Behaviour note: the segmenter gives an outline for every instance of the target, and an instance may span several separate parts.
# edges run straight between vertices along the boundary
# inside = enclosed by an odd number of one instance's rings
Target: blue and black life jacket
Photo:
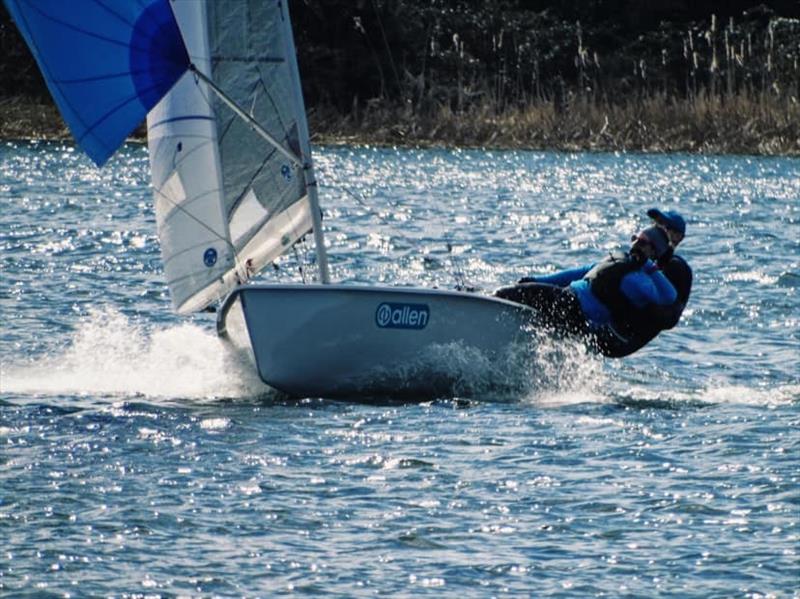
[[[630,273],[639,270],[643,265],[628,253],[619,252],[610,255],[609,257],[598,263],[583,277],[590,282],[590,289],[597,299],[604,304],[611,314],[613,323],[625,320],[625,316],[636,309],[629,299],[625,296],[621,289],[622,279]]]

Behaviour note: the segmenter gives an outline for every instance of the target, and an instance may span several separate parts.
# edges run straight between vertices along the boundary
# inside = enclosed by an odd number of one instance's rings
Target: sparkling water
[[[464,284],[488,291],[527,275],[591,263],[629,242],[651,206],[680,210],[689,223],[680,250],[695,272],[693,292],[680,324],[628,359],[606,361],[569,344],[543,343],[524,366],[525,392],[407,403],[284,399],[261,384],[250,364],[217,340],[211,314],[181,319],[172,313],[159,256],[145,148],[130,145],[100,171],[69,145],[6,143],[0,149],[0,596],[271,596],[287,594],[335,596],[800,597],[800,160],[784,158],[421,150],[326,147],[316,155],[334,281],[449,287]],[[301,246],[262,276],[265,281],[312,280],[313,248]],[[471,370],[473,357],[464,355],[459,369]]]

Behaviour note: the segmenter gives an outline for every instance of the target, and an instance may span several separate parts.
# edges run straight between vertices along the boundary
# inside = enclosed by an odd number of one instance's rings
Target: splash
[[[195,401],[258,397],[275,393],[259,379],[250,356],[222,341],[212,332],[195,324],[159,326],[129,318],[112,308],[92,310],[79,324],[65,350],[22,364],[2,365],[2,392],[23,395],[110,397],[115,400],[137,397]],[[428,348],[420,358],[425,367],[426,380],[444,379],[457,382],[450,386],[448,395],[495,401],[517,401],[521,398],[545,405],[560,405],[604,400],[594,390],[602,379],[602,363],[580,347],[545,339],[510,347],[502,356],[491,358],[459,343]],[[418,381],[421,375],[411,364],[406,372],[392,373],[394,391],[402,390],[402,380]],[[382,373],[363,373],[371,379]]]
[[[462,341],[432,344],[424,348],[414,360],[388,366],[378,366],[362,372],[359,378],[350,381],[351,385],[386,390],[378,393],[380,397],[410,399],[420,401],[436,398],[474,399],[496,403],[525,401],[542,405],[559,405],[590,402],[596,403],[606,400],[594,390],[603,383],[602,360],[588,353],[582,344],[554,340],[531,331],[528,340],[518,340],[499,353],[487,353]]]
[[[586,403],[606,403],[610,398],[600,390],[607,388],[607,376],[603,368],[603,359],[589,352],[585,345],[579,341],[559,340],[540,335],[537,339],[529,369],[532,381],[526,401],[544,407],[556,407]]]
[[[184,324],[162,327],[134,322],[115,310],[108,308],[91,311],[79,325],[67,349],[61,353],[47,356],[33,363],[3,367],[2,391],[25,395],[83,395],[140,396],[156,398],[207,400],[261,396],[270,390],[258,379],[255,369],[247,356],[230,348],[213,333],[197,325]]]

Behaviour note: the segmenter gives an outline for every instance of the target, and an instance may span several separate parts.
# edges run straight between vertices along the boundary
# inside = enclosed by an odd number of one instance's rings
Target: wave
[[[134,322],[113,308],[94,309],[79,324],[68,347],[62,352],[47,356],[25,364],[12,364],[3,368],[2,392],[23,395],[94,395],[201,400],[212,400],[261,396],[271,391],[259,379],[247,356],[233,350],[213,333],[195,324],[159,326]]]
[[[114,401],[144,398],[175,401],[212,401],[228,399],[287,399],[259,379],[250,356],[219,339],[215,333],[195,324],[155,325],[130,318],[110,307],[93,309],[78,324],[65,349],[26,362],[2,365],[2,390],[4,394],[31,396],[73,396],[110,399]],[[588,354],[582,346],[542,338],[527,347],[512,347],[499,364],[460,347],[435,348],[440,367],[461,382],[452,390],[454,397],[470,397],[486,401],[523,401],[548,406],[605,401],[605,397],[597,391],[603,376],[602,361]]]
[[[800,401],[800,384],[786,384],[767,387],[750,387],[742,385],[724,385],[704,388],[697,395],[697,399],[703,403],[712,404],[739,404],[772,406],[792,404]]]
[[[647,408],[682,409],[687,407],[702,408],[717,405],[737,405],[773,407],[785,406],[800,403],[800,384],[787,384],[768,387],[752,387],[745,385],[736,385],[713,383],[696,389],[671,389],[660,391],[638,387],[630,388],[614,394],[613,402],[627,407],[647,409]]]
[[[230,399],[287,399],[260,381],[250,356],[221,341],[214,332],[195,324],[158,325],[136,321],[111,308],[92,310],[78,325],[66,349],[27,362],[2,365],[1,388],[4,395],[108,397],[112,400],[142,398],[176,401],[214,401]],[[516,348],[505,358],[503,369],[463,351],[444,351],[442,363],[448,370],[462,374],[463,388],[455,391],[455,397],[468,397],[491,402],[521,402],[544,408],[586,404],[617,404],[632,407],[682,408],[688,406],[702,407],[715,404],[737,404],[777,406],[800,402],[800,384],[754,387],[713,382],[693,388],[654,389],[650,386],[632,384],[623,367],[609,368],[606,361],[588,352],[581,344],[539,338],[527,348]]]

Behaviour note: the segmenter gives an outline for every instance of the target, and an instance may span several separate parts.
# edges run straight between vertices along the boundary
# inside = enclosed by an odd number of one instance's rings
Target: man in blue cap
[[[656,332],[642,341],[635,327],[647,319],[650,311],[668,310],[676,301],[677,295],[675,288],[658,268],[656,262],[671,250],[666,230],[654,225],[635,236],[629,252],[614,254],[594,265],[571,269],[545,276],[522,278],[516,286],[498,289],[495,293],[498,297],[525,304],[533,308],[539,323],[558,335],[574,336],[585,339],[592,348],[607,356],[622,357],[637,350],[655,336]],[[631,314],[642,317],[631,320]]]
[[[670,241],[670,249],[658,261],[658,266],[676,289],[677,297],[673,304],[665,308],[651,309],[635,316],[639,322],[635,325],[642,337],[642,345],[657,335],[660,331],[674,327],[678,322],[687,303],[691,290],[693,278],[692,271],[687,262],[680,256],[674,253],[675,249],[685,236],[686,224],[682,216],[676,211],[661,211],[655,208],[651,208],[646,212],[656,225],[664,230]]]

